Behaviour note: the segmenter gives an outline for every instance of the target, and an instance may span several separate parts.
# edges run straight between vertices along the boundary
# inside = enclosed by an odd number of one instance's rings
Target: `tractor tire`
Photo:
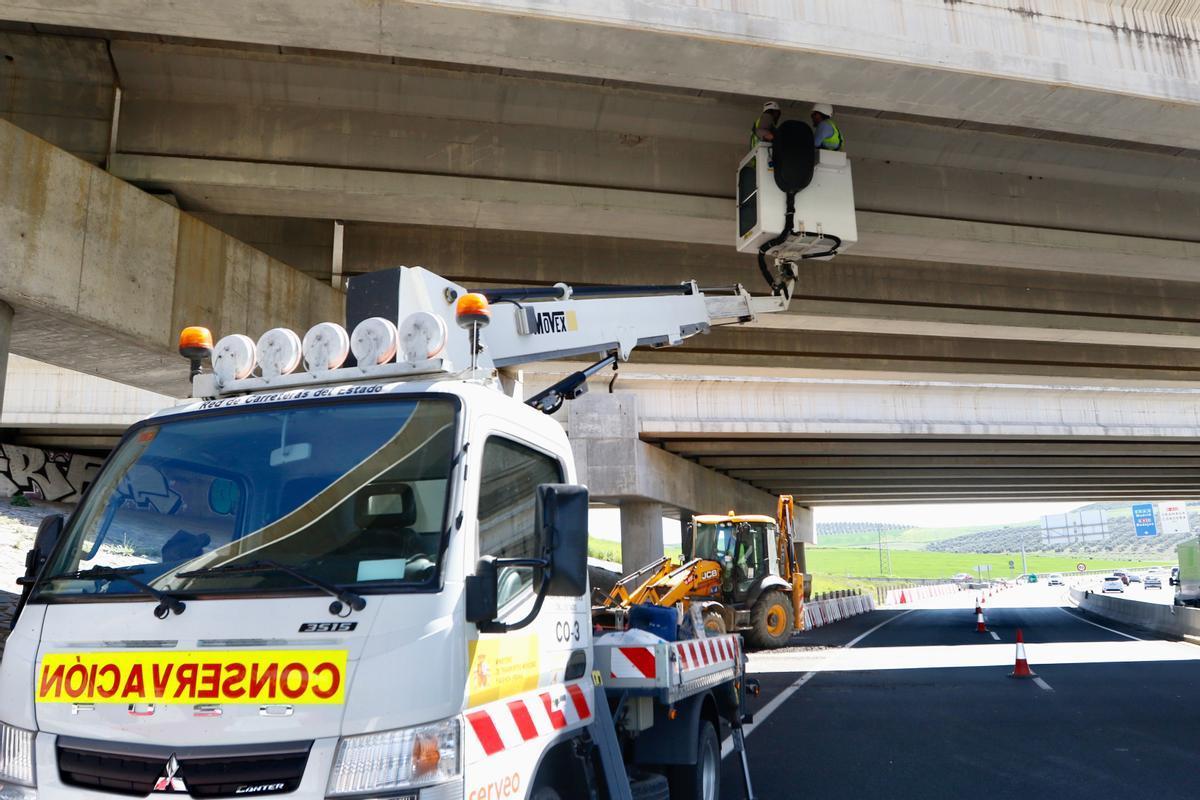
[[[791,600],[786,594],[780,591],[768,591],[760,598],[751,611],[751,627],[747,637],[753,646],[763,648],[777,648],[785,646],[790,640],[792,635],[793,619]]]
[[[671,800],[670,788],[666,776],[658,773],[645,772],[630,777],[630,787],[633,800]]]
[[[719,800],[721,776],[721,747],[717,732],[712,723],[702,719],[698,736],[697,763],[672,767],[668,773],[671,800]]]
[[[707,636],[717,636],[728,633],[724,618],[720,612],[716,611],[708,611],[703,618],[703,627]]]

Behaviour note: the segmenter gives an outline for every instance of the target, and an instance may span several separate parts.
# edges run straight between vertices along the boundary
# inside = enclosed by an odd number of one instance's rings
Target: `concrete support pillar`
[[[0,300],[0,409],[2,409],[7,372],[9,349],[14,313],[13,307]]]
[[[625,500],[620,503],[622,566],[625,575],[663,556],[664,552],[662,524],[663,508],[661,503],[644,500]]]

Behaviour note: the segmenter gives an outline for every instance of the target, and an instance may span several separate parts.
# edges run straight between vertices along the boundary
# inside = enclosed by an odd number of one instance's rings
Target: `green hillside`
[[[1130,504],[1126,503],[1119,507],[1106,511],[1110,534],[1102,541],[1085,545],[1063,545],[1050,549],[1043,544],[1040,521],[980,530],[932,543],[926,548],[931,551],[954,552],[983,552],[987,553],[1019,551],[1023,542],[1027,551],[1047,551],[1059,553],[1070,551],[1094,556],[1130,559],[1160,559],[1173,560],[1177,545],[1194,535],[1189,533],[1175,534],[1162,534],[1152,537],[1137,537],[1134,530]],[[1200,507],[1189,513],[1192,530],[1200,530]]]
[[[982,525],[938,528],[930,527],[911,527],[895,526],[878,532],[868,523],[860,523],[863,529],[852,532],[840,533],[825,532],[824,526],[818,526],[818,541],[822,547],[838,548],[843,547],[874,547],[878,545],[881,532],[884,543],[890,543],[891,549],[919,550],[932,543],[982,531],[988,530],[990,526]]]

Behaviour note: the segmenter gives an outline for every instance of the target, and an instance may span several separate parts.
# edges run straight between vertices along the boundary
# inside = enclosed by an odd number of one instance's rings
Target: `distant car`
[[[1123,586],[1128,586],[1130,582],[1127,573],[1121,570],[1113,571],[1113,576],[1118,577],[1122,582]]]
[[[1179,583],[1179,567],[1177,566],[1171,569],[1169,580],[1169,584],[1176,587]]]
[[[1124,593],[1126,584],[1121,576],[1117,575],[1113,575],[1103,578],[1102,592],[1117,592]]]
[[[975,580],[975,577],[970,574],[966,573],[959,573],[954,575],[951,580],[958,582],[969,582]]]
[[[1148,589],[1153,588],[1158,589],[1162,589],[1162,584],[1161,577],[1155,573],[1147,575],[1143,582],[1143,588]]]
[[[1142,583],[1142,578],[1135,573],[1131,573],[1133,572],[1127,574],[1128,581],[1131,583]]]
[[[1048,576],[1047,585],[1050,586],[1065,586],[1062,574],[1054,573]]]

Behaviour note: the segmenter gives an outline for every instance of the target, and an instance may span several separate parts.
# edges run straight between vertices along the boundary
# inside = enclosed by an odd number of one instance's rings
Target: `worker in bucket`
[[[838,151],[843,150],[844,140],[839,128],[833,119],[833,110],[830,104],[818,103],[813,106],[810,116],[813,124],[814,136],[814,146],[818,149],[824,149]]]
[[[767,101],[763,106],[761,113],[752,126],[752,133],[750,141],[751,148],[757,147],[760,141],[771,142],[774,138],[776,129],[781,117],[781,109],[778,103],[774,101]]]

